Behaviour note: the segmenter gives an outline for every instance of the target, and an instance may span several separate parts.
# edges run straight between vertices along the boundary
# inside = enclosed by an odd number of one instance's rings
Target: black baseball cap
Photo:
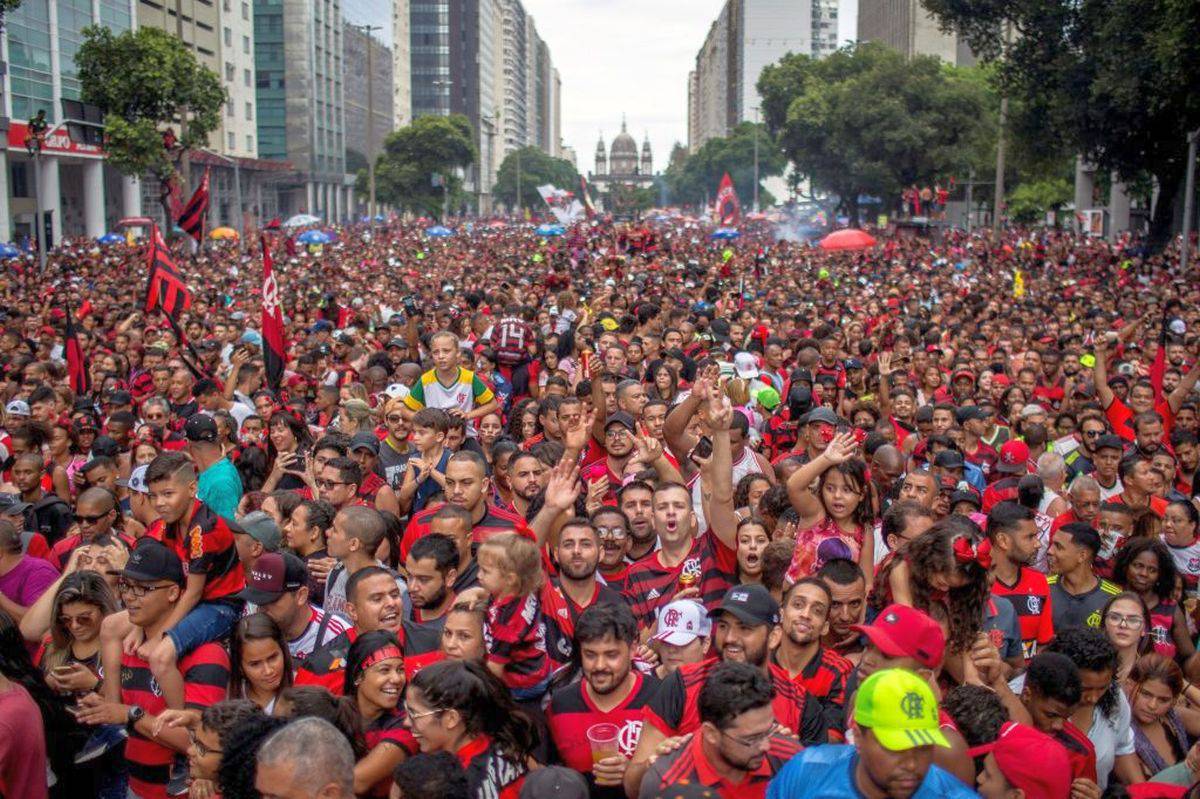
[[[967,405],[958,409],[956,413],[956,421],[960,425],[969,420],[986,420],[991,414],[986,410],[976,405]]]
[[[367,449],[374,454],[378,454],[379,448],[379,440],[371,431],[362,431],[354,435],[350,441],[349,450],[352,451],[363,449]]]
[[[744,584],[729,588],[719,605],[708,614],[714,617],[724,612],[729,612],[748,625],[757,626],[777,624],[780,620],[780,606],[762,584]]]
[[[634,419],[629,413],[622,411],[617,411],[608,417],[605,424],[605,429],[615,424],[621,425],[625,427],[631,432],[636,432],[636,423]]]
[[[934,459],[934,465],[942,468],[953,469],[964,468],[964,460],[962,455],[957,451],[946,449],[937,453]]]
[[[13,515],[22,514],[32,507],[32,504],[22,500],[18,493],[0,493],[0,515]]]
[[[168,580],[182,586],[185,580],[182,562],[173,550],[153,538],[144,537],[140,539],[130,555],[125,568],[117,572],[121,577],[140,582],[151,582],[161,580]]]
[[[1106,449],[1115,449],[1123,451],[1125,446],[1125,442],[1120,436],[1113,434],[1106,434],[1097,438],[1094,448],[1095,450]]]
[[[822,423],[837,426],[840,421],[836,414],[829,408],[822,406],[813,409],[807,414],[803,420],[803,424],[813,424]]]
[[[197,413],[189,417],[185,423],[184,432],[188,442],[216,442],[218,435],[218,431],[215,419],[207,414]]]
[[[266,552],[259,557],[250,571],[245,588],[238,593],[238,597],[260,606],[272,603],[287,593],[294,592],[307,583],[307,572],[304,562],[297,556],[290,552]]]

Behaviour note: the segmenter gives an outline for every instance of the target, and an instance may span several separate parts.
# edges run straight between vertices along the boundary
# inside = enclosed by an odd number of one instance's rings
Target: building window
[[[226,13],[231,11],[231,0],[223,0],[223,9]]]
[[[243,72],[244,84],[245,87],[250,88],[252,85],[252,79],[250,70],[244,68]]]
[[[236,71],[234,64],[227,62],[225,64],[225,78],[226,82],[231,82],[235,79]]]
[[[250,102],[245,102],[245,116],[246,120],[253,120],[253,104]]]
[[[232,46],[232,33],[230,27],[224,27],[223,32],[223,36],[224,44],[227,48]]]
[[[242,37],[243,53],[246,54],[250,54],[250,39],[247,35]]]
[[[246,137],[246,150],[252,152],[254,149],[253,136],[248,134]]]
[[[231,100],[227,105],[227,116],[232,119],[235,115],[234,109],[234,105]]]
[[[242,16],[243,20],[250,21],[250,8],[248,2],[242,2],[241,6],[242,12]]]
[[[234,132],[228,132],[227,135],[228,148],[231,150],[235,149],[236,145],[236,138]]]

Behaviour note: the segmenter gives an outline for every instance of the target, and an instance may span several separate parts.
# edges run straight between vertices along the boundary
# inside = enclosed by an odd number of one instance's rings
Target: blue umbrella
[[[453,231],[446,227],[441,225],[436,225],[425,229],[426,235],[430,237],[448,237],[453,235]]]
[[[126,239],[124,236],[114,232],[110,232],[97,238],[98,243],[107,245],[112,244],[124,243]]]
[[[557,236],[561,235],[565,232],[565,228],[559,225],[548,224],[544,224],[535,228],[535,233],[541,236]]]
[[[18,248],[10,244],[0,244],[0,258],[14,258],[21,257],[22,253]]]
[[[327,244],[333,241],[333,237],[323,231],[315,230],[309,230],[301,234],[297,237],[297,241],[303,244]]]
[[[711,234],[711,238],[718,239],[726,239],[726,240],[738,238],[741,234],[738,230],[731,228],[721,228],[716,230]]]

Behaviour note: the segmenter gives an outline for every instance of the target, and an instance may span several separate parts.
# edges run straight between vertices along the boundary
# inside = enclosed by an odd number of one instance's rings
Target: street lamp
[[[1197,141],[1200,136],[1200,128],[1190,132],[1187,137],[1188,149],[1185,183],[1184,216],[1182,229],[1181,274],[1186,274],[1190,258],[1190,239],[1192,223],[1194,215],[1195,179],[1195,166],[1197,158]]]
[[[759,155],[758,151],[759,131],[758,127],[759,123],[759,116],[760,108],[756,106],[752,108],[755,116],[753,133],[754,137],[753,148],[754,160],[753,212],[759,213]]]

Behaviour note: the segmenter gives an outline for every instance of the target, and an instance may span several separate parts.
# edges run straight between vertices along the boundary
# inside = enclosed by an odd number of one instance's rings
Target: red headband
[[[364,671],[374,665],[384,660],[395,658],[403,659],[403,655],[400,649],[396,645],[388,644],[375,651],[363,661],[359,671]]]

